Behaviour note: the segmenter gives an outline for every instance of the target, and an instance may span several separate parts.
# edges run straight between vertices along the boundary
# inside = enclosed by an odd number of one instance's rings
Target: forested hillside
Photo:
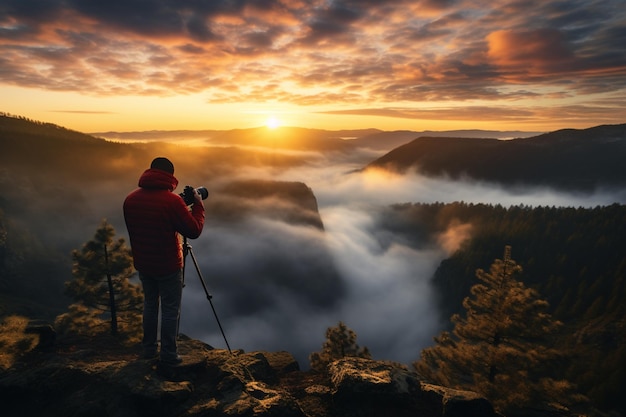
[[[404,173],[412,168],[423,175],[456,179],[483,180],[513,186],[535,185],[587,191],[602,187],[621,186],[626,185],[626,124],[601,126],[583,130],[566,129],[530,138],[524,138],[505,141],[494,139],[479,139],[422,137],[397,148],[369,164],[367,168],[381,168]]]
[[[451,204],[407,204],[390,207],[379,220],[387,229],[419,246],[432,244],[447,232],[457,231],[464,240],[459,249],[441,263],[432,279],[438,295],[443,320],[462,311],[461,301],[469,295],[469,288],[477,282],[476,269],[487,269],[494,259],[501,258],[504,245],[512,245],[512,256],[523,269],[521,278],[526,285],[535,289],[550,303],[552,315],[566,325],[559,338],[562,349],[570,356],[568,377],[602,409],[626,412],[626,402],[620,392],[626,384],[626,273],[626,206],[617,204],[605,207],[586,208],[528,207],[522,206],[506,207],[481,204],[455,203]]]
[[[216,177],[229,175],[245,166],[257,167],[270,166],[281,168],[303,163],[302,157],[271,153],[266,153],[234,147],[204,147],[192,148],[161,142],[125,144],[108,141],[51,124],[0,115],[0,162],[6,175],[16,172],[30,179],[45,171],[45,178],[67,180],[72,184],[77,183],[81,184],[86,180],[131,180],[135,182],[138,172],[148,166],[154,155],[168,154],[176,163],[177,173],[188,178]]]

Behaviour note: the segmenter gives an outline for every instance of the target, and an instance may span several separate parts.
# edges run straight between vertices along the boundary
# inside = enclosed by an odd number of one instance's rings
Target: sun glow
[[[280,126],[280,122],[276,117],[272,116],[266,120],[266,127],[270,129],[275,129]]]

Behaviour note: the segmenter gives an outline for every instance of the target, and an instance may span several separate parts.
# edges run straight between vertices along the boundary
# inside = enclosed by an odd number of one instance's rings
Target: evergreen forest
[[[504,247],[510,244],[513,257],[523,271],[519,278],[525,285],[537,291],[549,304],[549,312],[563,324],[555,340],[568,359],[566,377],[601,410],[617,410],[622,416],[626,411],[626,402],[621,393],[626,384],[626,274],[626,206],[618,204],[591,208],[514,206],[508,207],[458,202],[450,204],[403,204],[390,207],[379,220],[385,227],[417,245],[427,245],[447,230],[450,225],[465,225],[469,233],[459,248],[440,264],[432,280],[437,292],[442,321],[462,312],[463,299],[470,294],[470,288],[477,283],[476,270],[488,268],[496,258],[500,258]]]

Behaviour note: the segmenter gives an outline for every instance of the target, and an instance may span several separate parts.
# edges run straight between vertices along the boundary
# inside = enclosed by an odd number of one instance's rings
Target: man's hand
[[[198,202],[202,202],[202,196],[197,189],[195,189],[193,190],[194,198],[196,203]]]

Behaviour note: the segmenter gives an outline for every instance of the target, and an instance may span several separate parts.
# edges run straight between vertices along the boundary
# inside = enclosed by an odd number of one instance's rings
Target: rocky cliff
[[[457,391],[421,382],[415,374],[402,365],[358,358],[346,358],[330,364],[328,375],[302,371],[292,355],[286,352],[251,352],[219,350],[196,340],[182,338],[179,349],[184,362],[176,366],[165,366],[156,361],[141,359],[138,347],[125,347],[113,340],[95,340],[58,344],[44,351],[40,349],[23,357],[9,369],[0,373],[0,413],[4,416],[110,416],[123,417],[156,416],[270,416],[291,417],[354,416],[488,417],[496,415],[490,403],[475,393]]]

